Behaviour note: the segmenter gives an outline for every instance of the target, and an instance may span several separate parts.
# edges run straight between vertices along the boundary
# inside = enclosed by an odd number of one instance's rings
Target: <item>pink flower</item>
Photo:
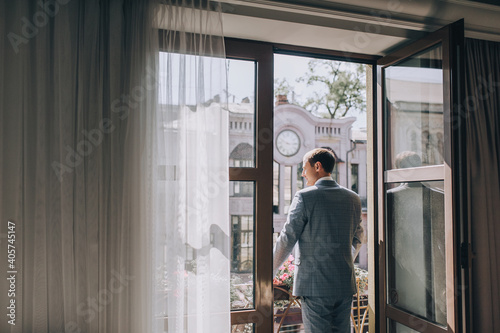
[[[294,259],[293,255],[290,254],[290,255],[288,259],[289,261],[293,261]]]
[[[284,281],[290,276],[286,273],[285,273],[281,276],[281,280]]]
[[[295,265],[291,265],[287,268],[292,272],[293,272],[295,268]]]

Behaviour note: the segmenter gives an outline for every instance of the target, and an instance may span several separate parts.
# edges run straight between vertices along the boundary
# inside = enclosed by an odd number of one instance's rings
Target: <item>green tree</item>
[[[329,117],[330,119],[345,117],[349,112],[354,110],[365,111],[366,106],[365,101],[365,91],[366,87],[365,78],[365,67],[361,64],[355,64],[344,62],[328,60],[312,59],[308,64],[308,70],[305,75],[297,80],[299,82],[306,82],[308,86],[318,87],[314,91],[313,96],[308,98],[302,106],[309,111],[318,114]]]
[[[281,78],[283,79],[276,78],[274,81],[274,94],[275,96],[280,95],[289,95],[289,93],[293,92],[294,88],[286,79],[287,78]]]

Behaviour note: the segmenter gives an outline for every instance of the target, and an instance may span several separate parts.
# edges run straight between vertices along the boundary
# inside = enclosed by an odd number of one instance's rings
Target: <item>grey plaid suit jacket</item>
[[[294,286],[293,291],[294,296],[315,296],[341,298],[352,296],[356,292],[351,245],[359,248],[364,240],[364,231],[361,225],[361,204],[359,196],[355,193],[339,185],[333,180],[320,179],[314,185],[297,192],[291,204],[287,220],[274,247],[273,277],[296,245]]]

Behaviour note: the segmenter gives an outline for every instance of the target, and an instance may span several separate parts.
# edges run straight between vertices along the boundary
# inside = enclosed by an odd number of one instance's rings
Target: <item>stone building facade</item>
[[[332,175],[340,185],[353,190],[359,194],[363,203],[363,224],[366,229],[366,197],[367,193],[366,174],[366,132],[351,129],[356,117],[350,117],[339,119],[328,119],[315,116],[301,107],[287,102],[285,97],[280,99],[274,109],[274,141],[273,224],[275,235],[280,232],[286,220],[290,204],[296,191],[302,189],[305,184],[302,177],[302,157],[308,151],[318,147],[326,147],[332,149],[337,158],[337,164]],[[251,268],[253,247],[253,182],[231,182],[230,193],[230,218],[232,225],[232,270],[243,272]],[[252,167],[254,162],[254,104],[242,103],[229,105],[229,138],[230,166],[243,167]],[[364,245],[357,260],[361,267],[367,268],[366,244]]]

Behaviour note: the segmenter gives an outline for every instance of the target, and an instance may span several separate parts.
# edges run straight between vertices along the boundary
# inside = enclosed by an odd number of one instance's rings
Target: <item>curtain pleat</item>
[[[156,88],[144,89],[146,70],[156,71],[158,31],[152,25],[157,5],[155,1],[10,1],[0,3],[0,29],[3,37],[0,50],[0,158],[1,162],[0,183],[0,222],[1,246],[0,267],[4,275],[8,269],[7,244],[8,220],[16,223],[15,251],[15,296],[6,297],[11,284],[3,277],[0,282],[0,305],[4,310],[15,299],[15,325],[9,324],[3,311],[0,332],[150,332],[153,320],[152,305],[151,230],[153,205],[148,200],[154,192],[151,179],[154,160],[150,157],[154,150],[152,142],[156,102]]]
[[[474,332],[500,332],[500,326],[500,265],[500,220],[497,208],[500,201],[500,49],[500,43],[471,39],[467,39],[465,60],[466,70],[467,145],[469,210],[471,227],[472,247],[474,255],[472,262],[472,307]]]

